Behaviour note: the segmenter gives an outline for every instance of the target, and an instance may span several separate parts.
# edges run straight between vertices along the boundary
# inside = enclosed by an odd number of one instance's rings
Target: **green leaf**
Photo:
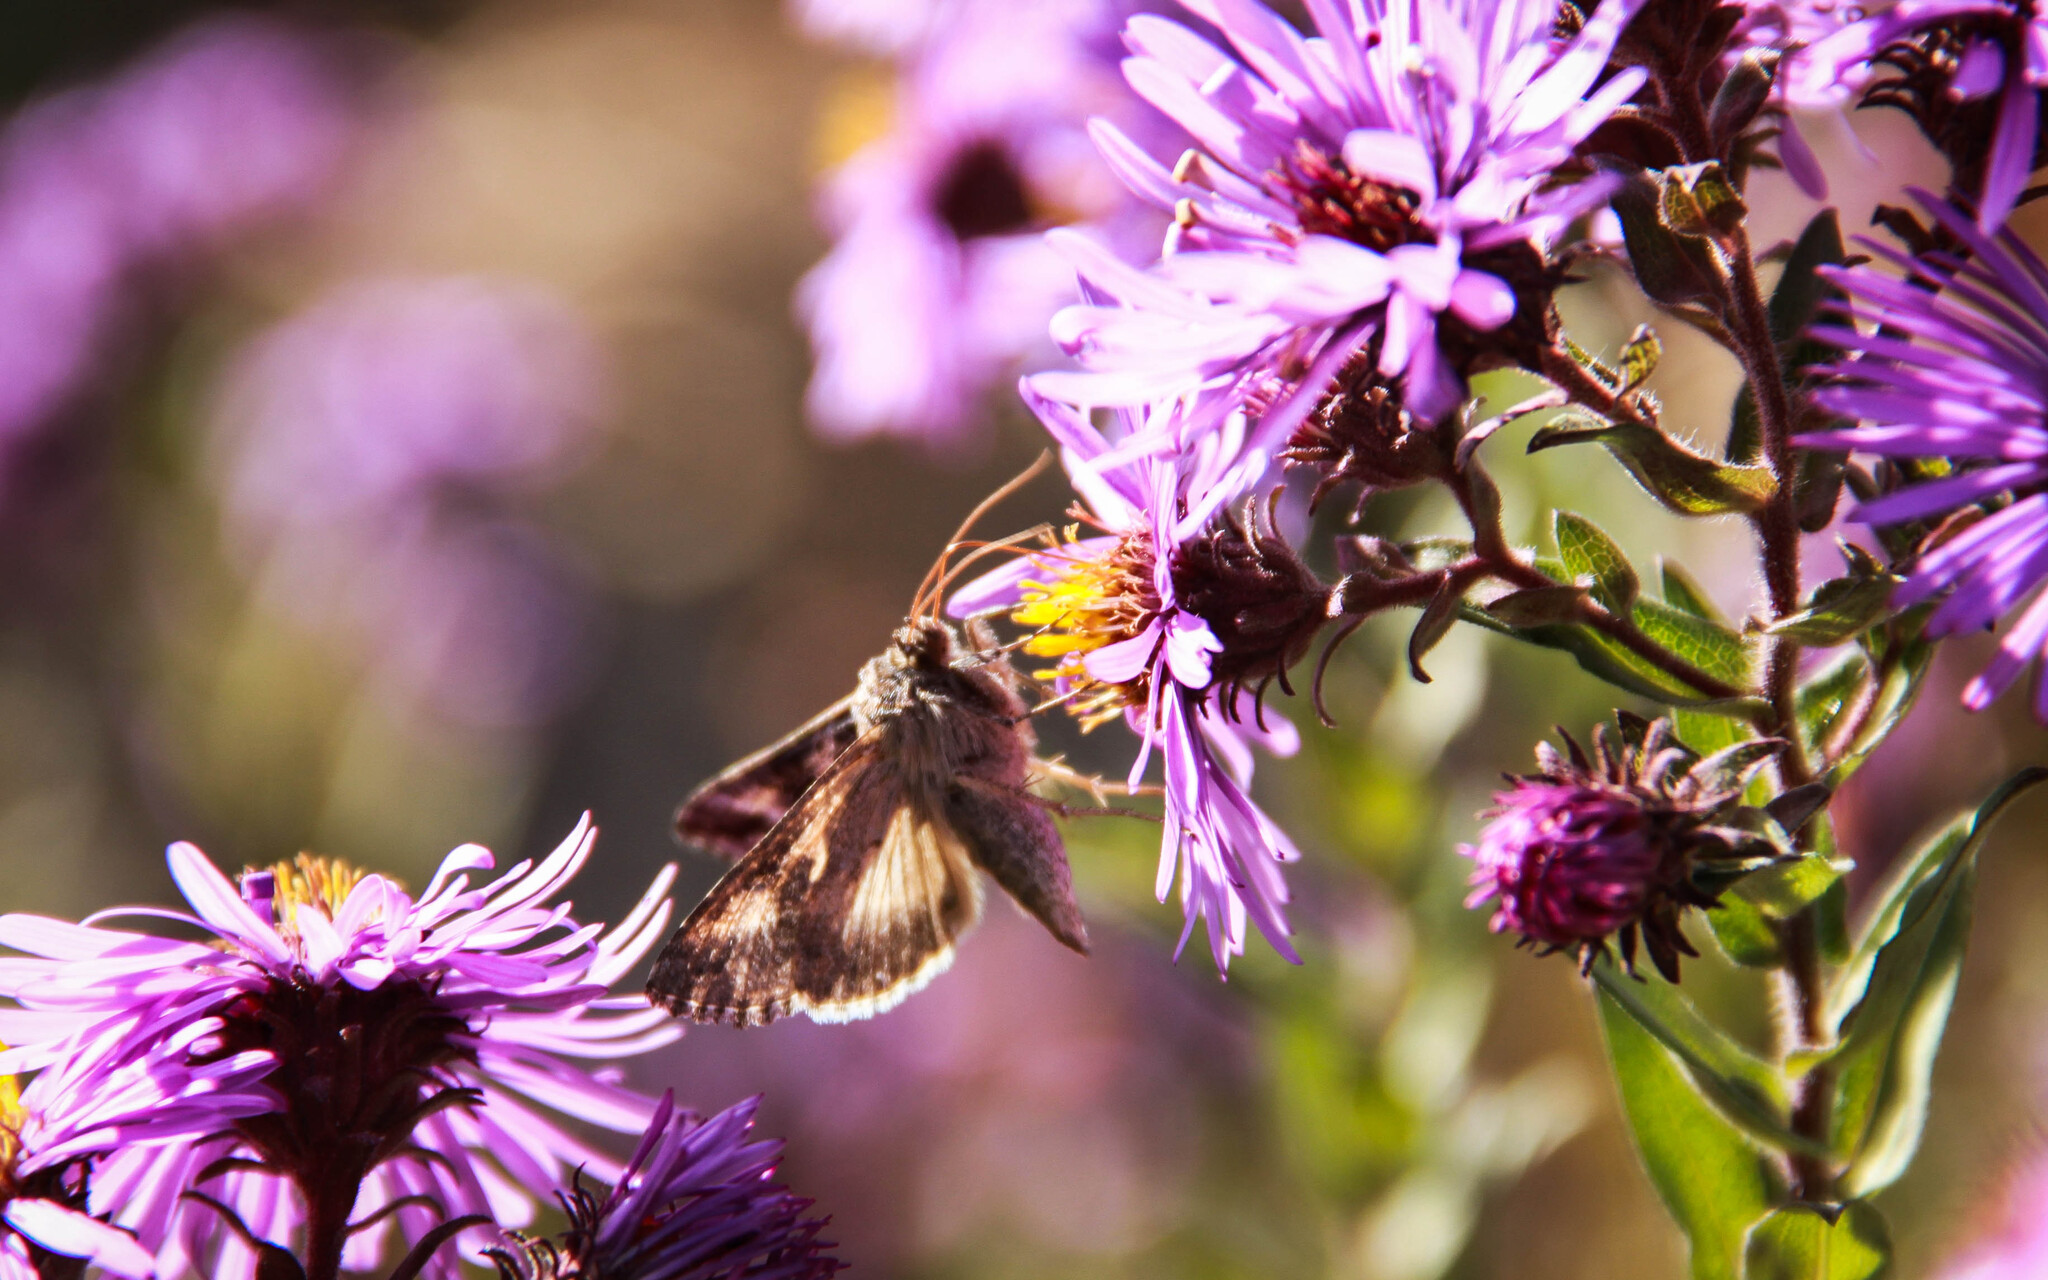
[[[1906,642],[1885,674],[1875,695],[1872,707],[1853,740],[1842,753],[1831,772],[1829,782],[1836,788],[1857,769],[1903,719],[1916,700],[1933,653],[1933,644],[1923,639],[1915,638]]]
[[[1447,582],[1425,607],[1408,641],[1407,654],[1413,678],[1420,683],[1430,683],[1432,679],[1423,668],[1421,660],[1446,634],[1458,616],[1462,604],[1461,593]]]
[[[1861,651],[1850,649],[1832,658],[1828,664],[1798,688],[1796,695],[1796,712],[1808,753],[1815,753],[1832,730],[1837,717],[1851,704],[1870,671],[1869,661]]]
[[[1752,49],[1741,57],[1729,71],[1715,95],[1709,111],[1709,144],[1717,153],[1726,154],[1730,143],[1756,116],[1767,100],[1781,56],[1777,49]]]
[[[1836,210],[1826,207],[1809,222],[1791,251],[1768,305],[1768,323],[1773,340],[1782,348],[1797,341],[1824,301],[1839,292],[1817,273],[1820,267],[1840,265],[1846,255]]]
[[[1740,464],[1754,463],[1762,456],[1761,427],[1754,392],[1746,381],[1738,390],[1731,412],[1730,428],[1723,454],[1729,461]]]
[[[1707,302],[1716,297],[1715,281],[1719,271],[1704,244],[1675,234],[1661,221],[1659,184],[1649,173],[1640,170],[1627,177],[1610,202],[1621,224],[1629,263],[1641,288],[1655,301],[1670,306]]]
[[[1598,997],[1601,1026],[1633,1139],[1650,1179],[1690,1244],[1692,1280],[1741,1280],[1744,1240],[1751,1225],[1765,1216],[1777,1192],[1771,1165],[1718,1110],[1702,1097],[1676,1058],[1603,988]]]
[[[1831,1216],[1808,1204],[1791,1204],[1773,1212],[1751,1230],[1745,1253],[1744,1280],[1880,1280],[1890,1272],[1892,1246],[1886,1221],[1876,1209],[1862,1201],[1853,1201]]]
[[[1569,653],[1584,671],[1622,690],[1653,701],[1678,706],[1716,703],[1720,701],[1688,686],[1656,668],[1620,644],[1585,626],[1557,624],[1514,627],[1470,603],[1461,608],[1459,616],[1467,622],[1529,643]]]
[[[1569,622],[1582,616],[1587,592],[1585,587],[1558,585],[1517,590],[1490,601],[1484,607],[1488,613],[1511,626],[1525,627]]]
[[[1724,953],[1735,963],[1749,967],[1774,967],[1783,962],[1783,951],[1776,932],[1756,904],[1731,892],[1723,896],[1720,904],[1704,913],[1708,924]]]
[[[1554,532],[1561,560],[1575,579],[1591,579],[1591,592],[1610,612],[1626,617],[1639,592],[1638,577],[1619,546],[1592,522],[1574,513],[1559,510],[1554,515]]]
[[[1712,160],[1685,166],[1674,166],[1663,171],[1660,196],[1660,215],[1665,225],[1682,236],[1717,236],[1729,234],[1739,226],[1747,213],[1745,204],[1720,162]]]
[[[1698,453],[1652,427],[1631,420],[1601,427],[1547,426],[1532,436],[1526,450],[1531,453],[1574,443],[1597,442],[1610,451],[1645,491],[1669,510],[1681,515],[1698,516],[1753,512],[1765,506],[1776,487],[1767,467],[1720,462]]]
[[[1830,993],[1829,1012],[1837,1029],[1837,1046],[1829,1058],[1835,1067],[1836,1099],[1831,1125],[1831,1145],[1852,1159],[1842,1184],[1855,1193],[1869,1193],[1890,1184],[1911,1161],[1924,1122],[1930,1076],[1959,974],[1968,928],[1975,858],[1996,817],[2015,799],[2048,778],[2048,768],[2024,770],[1993,793],[1976,812],[1957,819],[1898,867],[1880,898],[1872,919]]]
[[[1865,631],[1885,614],[1888,601],[1899,579],[1860,550],[1852,556],[1850,574],[1823,582],[1814,590],[1803,609],[1768,626],[1769,634],[1785,636],[1807,645],[1823,647],[1841,644]]]
[[[1753,682],[1753,652],[1740,635],[1725,626],[1655,600],[1638,600],[1632,618],[1642,633],[1700,671],[1734,686],[1749,687]]]
[[[1712,603],[1706,592],[1683,566],[1659,556],[1658,563],[1663,601],[1672,607],[1701,619],[1725,625],[1725,620]]]
[[[1769,917],[1780,920],[1789,920],[1830,890],[1850,868],[1818,854],[1809,854],[1795,860],[1779,863],[1753,873],[1736,886],[1734,892],[1754,904]]]
[[[1637,327],[1621,352],[1620,365],[1623,392],[1633,390],[1647,380],[1655,370],[1663,354],[1661,343],[1649,325],[1643,324]]]
[[[1688,1079],[1725,1119],[1770,1148],[1824,1154],[1824,1148],[1793,1133],[1785,1121],[1787,1093],[1781,1072],[1709,1022],[1675,985],[1657,980],[1640,981],[1626,975],[1603,955],[1589,971],[1600,991],[1680,1061]]]

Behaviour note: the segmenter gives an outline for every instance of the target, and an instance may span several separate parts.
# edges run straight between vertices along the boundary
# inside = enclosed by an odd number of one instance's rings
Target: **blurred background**
[[[509,859],[546,850],[589,808],[605,833],[576,905],[583,920],[616,917],[664,861],[680,860],[685,911],[719,868],[670,836],[672,807],[696,783],[846,693],[962,512],[1039,451],[1040,435],[1001,388],[1044,352],[1041,312],[960,327],[923,314],[932,370],[905,394],[869,320],[916,312],[907,269],[813,269],[836,234],[888,236],[874,191],[915,189],[947,233],[944,279],[1045,282],[1036,231],[1071,216],[1143,246],[1158,230],[1113,207],[1078,138],[1079,112],[1123,110],[1109,87],[975,133],[914,135],[903,69],[914,4],[878,4],[867,28],[814,0],[803,25],[765,0],[443,0],[243,6],[161,0],[0,5],[0,867],[7,908],[76,916],[120,901],[173,899],[161,847],[191,838],[230,868],[317,850],[419,883],[450,846],[477,840]],[[1563,657],[1457,631],[1430,658],[1431,686],[1406,679],[1404,616],[1369,625],[1332,668],[1336,728],[1261,771],[1260,792],[1306,853],[1292,877],[1302,966],[1255,948],[1221,983],[1203,956],[1171,962],[1180,912],[1151,900],[1156,827],[1098,819],[1067,830],[1098,953],[1079,960],[998,903],[951,973],[870,1024],[698,1030],[635,1073],[705,1110],[765,1091],[764,1128],[788,1138],[787,1180],[819,1202],[857,1275],[918,1277],[1656,1277],[1682,1274],[1682,1253],[1619,1128],[1588,1001],[1568,962],[1516,953],[1460,904],[1474,814],[1554,722],[1585,731],[1614,701]],[[1911,1276],[1962,1245],[2048,1115],[2048,807],[2037,797],[2008,819],[1986,860],[1980,921],[1919,1167],[1888,1199]],[[1955,706],[1983,646],[1952,645],[1922,707],[1836,808],[1865,885],[1921,831],[2045,749],[2018,698],[1974,719]],[[1666,518],[1616,470],[1566,450],[1524,459],[1512,435],[1487,449],[1527,542],[1557,504],[1590,514],[1639,558],[1675,553],[1740,618],[1752,579],[1742,528]],[[1660,393],[1704,442],[1725,431],[1733,364],[1670,324]],[[1834,138],[1850,228],[1888,190],[1940,177],[1907,128],[1859,120],[1883,167]],[[1612,353],[1641,317],[1618,279],[1594,278],[1566,301],[1580,343]],[[1107,59],[1115,21],[1007,36],[1011,72],[1041,55]],[[1687,982],[1763,1036],[1767,999],[1754,979],[1709,956]],[[1447,504],[1397,494],[1368,508],[1364,527],[1394,537],[1455,529]],[[1781,183],[1759,192],[1764,242],[1795,233],[1814,208]],[[1052,476],[1000,512],[1005,529],[1058,515],[1068,499]],[[1081,763],[1120,769],[1127,743],[1048,730]],[[917,88],[960,111],[960,79]]]

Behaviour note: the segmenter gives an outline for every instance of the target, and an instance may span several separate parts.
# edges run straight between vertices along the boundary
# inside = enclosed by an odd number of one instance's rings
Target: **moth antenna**
[[[1043,523],[998,540],[962,543],[956,542],[948,547],[948,552],[969,547],[970,553],[955,564],[935,583],[931,585],[931,606],[935,615],[942,606],[945,594],[958,577],[982,558],[1005,551],[1015,551],[1019,544],[1049,533],[1051,528],[1049,524]]]
[[[986,497],[971,510],[951,537],[921,584],[913,600],[910,616],[914,618],[922,614],[927,604],[927,593],[935,582],[943,579],[948,558],[953,550],[987,511],[1019,490],[1044,471],[1052,459],[1051,450],[1044,450],[1031,465]],[[936,604],[934,600],[931,604],[935,611]]]

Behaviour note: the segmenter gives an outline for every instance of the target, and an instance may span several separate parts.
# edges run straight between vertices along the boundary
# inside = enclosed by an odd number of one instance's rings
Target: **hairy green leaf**
[[[1676,514],[1696,516],[1754,512],[1765,506],[1776,487],[1767,467],[1717,461],[1698,453],[1652,427],[1631,420],[1602,427],[1547,426],[1532,436],[1526,450],[1532,453],[1569,444],[1596,442],[1608,449],[1647,493]]]
[[[1880,1280],[1890,1272],[1891,1248],[1889,1229],[1881,1213],[1864,1201],[1853,1201],[1831,1215],[1812,1205],[1792,1204],[1774,1211],[1751,1230],[1745,1251],[1744,1280]]]
[[[1554,532],[1561,560],[1575,579],[1590,579],[1592,593],[1609,611],[1626,617],[1639,592],[1639,581],[1635,571],[1618,545],[1592,522],[1577,514],[1560,510],[1554,514]]]
[[[1787,1092],[1781,1072],[1740,1044],[1703,1016],[1676,986],[1659,980],[1640,981],[1626,975],[1606,957],[1599,958],[1590,972],[1601,992],[1679,1060],[1689,1080],[1726,1120],[1769,1148],[1823,1153],[1824,1148],[1793,1133],[1786,1122]]]
[[[1622,376],[1622,392],[1633,390],[1647,380],[1655,370],[1663,355],[1661,343],[1649,325],[1644,324],[1637,327],[1621,352],[1620,369]]]
[[[1725,621],[1697,580],[1680,564],[1659,556],[1658,564],[1662,595],[1665,603],[1681,611],[1702,619],[1725,626]]]
[[[1719,271],[1704,244],[1673,233],[1661,220],[1659,183],[1649,173],[1639,170],[1628,176],[1612,196],[1611,205],[1620,221],[1631,268],[1644,292],[1657,302],[1671,306],[1708,302],[1716,296],[1715,281]]]
[[[1723,895],[1720,905],[1705,912],[1706,920],[1723,952],[1735,963],[1749,967],[1774,967],[1783,962],[1782,946],[1771,923],[1754,903],[1733,893]]]
[[[1700,1093],[1672,1053],[1603,988],[1598,997],[1601,1025],[1632,1136],[1650,1179],[1689,1242],[1691,1280],[1741,1280],[1745,1237],[1752,1225],[1765,1216],[1778,1191],[1771,1163]]]
[[[1928,1084],[1960,969],[1967,934],[1975,858],[1996,818],[2015,799],[2048,778],[2048,769],[2030,768],[1996,790],[1975,812],[1956,819],[1898,867],[1878,900],[1872,918],[1830,992],[1829,1010],[1838,1042],[1831,1056],[1837,1080],[1830,1137],[1835,1149],[1852,1159],[1843,1184],[1860,1192],[1874,1191],[1895,1179],[1912,1159],[1924,1120]]]
[[[1655,600],[1639,599],[1632,615],[1637,626],[1648,637],[1705,674],[1733,685],[1748,687],[1753,681],[1753,652],[1740,635],[1725,626]]]

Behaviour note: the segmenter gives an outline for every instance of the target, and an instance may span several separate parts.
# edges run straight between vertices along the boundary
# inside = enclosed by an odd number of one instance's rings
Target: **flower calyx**
[[[1272,509],[1281,491],[1276,489],[1262,511],[1255,499],[1237,511],[1227,510],[1203,532],[1173,550],[1171,568],[1175,589],[1183,607],[1206,623],[1220,646],[1212,661],[1213,681],[1228,692],[1249,688],[1258,696],[1273,682],[1292,695],[1286,672],[1304,656],[1330,615],[1331,589],[1312,572],[1276,528]],[[1235,697],[1225,697],[1223,705],[1232,706]]]

